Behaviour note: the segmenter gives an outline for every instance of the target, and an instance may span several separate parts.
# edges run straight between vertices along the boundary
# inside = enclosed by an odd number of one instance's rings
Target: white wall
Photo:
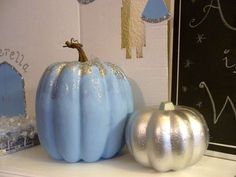
[[[24,63],[28,63],[29,67],[27,72],[25,72],[20,65],[13,60],[9,60],[9,55],[0,57],[0,63],[6,61],[12,65],[21,73],[25,80],[26,100],[28,117],[34,118],[35,94],[38,82],[45,68],[50,64],[57,61],[70,60],[77,59],[77,52],[62,48],[62,46],[66,40],[70,39],[72,36],[78,38],[79,34],[79,27],[78,4],[77,0],[42,0],[38,1],[24,0],[0,0],[0,49],[9,49],[12,51],[18,51],[24,55]]]

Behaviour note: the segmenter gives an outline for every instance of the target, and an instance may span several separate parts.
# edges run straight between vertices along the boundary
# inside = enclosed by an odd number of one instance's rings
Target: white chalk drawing
[[[203,103],[204,102],[200,101],[195,105],[199,108],[201,108]]]
[[[230,49],[225,49],[224,52],[225,55],[230,53]]]
[[[225,66],[227,69],[231,69],[231,71],[233,67],[234,70],[231,72],[234,74],[236,74],[236,64],[234,63],[235,64],[230,64],[230,58],[227,56],[226,56],[223,58],[222,59],[224,62]],[[224,52],[225,56],[226,55],[230,53],[230,49],[225,49]]]
[[[192,64],[193,66],[194,63],[190,60],[188,58],[184,64],[184,68],[190,68]]]
[[[197,39],[197,44],[203,43],[203,40],[207,39],[206,38],[204,34],[197,34],[196,41]]]
[[[199,22],[196,22],[196,19],[194,18],[190,20],[189,25],[191,28],[195,28],[201,25],[207,18],[209,14],[212,9],[215,9],[219,11],[220,17],[223,23],[227,28],[231,30],[236,31],[236,27],[235,27],[228,23],[229,22],[225,19],[224,14],[222,10],[222,9],[221,5],[220,0],[212,0],[210,2],[210,4],[204,6],[203,9],[202,9],[205,15],[203,17]],[[216,5],[213,5],[214,3],[216,1]]]
[[[182,90],[183,92],[187,92],[188,91],[188,87],[186,86],[182,86]]]
[[[221,60],[225,61],[225,67],[229,69],[232,68],[234,68],[236,65],[236,64],[231,64],[230,66],[229,62],[229,58],[227,56],[225,57]]]
[[[236,109],[234,104],[232,100],[229,96],[228,97],[227,95],[224,103],[218,115],[217,116],[215,102],[209,89],[207,85],[204,81],[200,82],[199,87],[199,88],[204,89],[204,87],[208,95],[211,102],[213,113],[213,123],[216,124],[217,124],[217,123],[219,120],[227,105],[229,103],[233,111],[235,119],[236,119]]]

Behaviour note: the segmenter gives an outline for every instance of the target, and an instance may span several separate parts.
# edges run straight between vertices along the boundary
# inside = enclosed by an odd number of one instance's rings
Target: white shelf
[[[114,177],[134,177],[147,177],[151,176],[160,177],[236,177],[236,162],[234,161],[226,160],[205,156],[195,165],[179,171],[175,172],[159,173],[150,168],[146,168],[142,166],[135,162],[133,158],[128,153],[124,153],[118,157],[111,160],[105,160],[94,163],[77,163],[71,164],[60,161],[55,161],[49,158],[46,152],[42,148],[41,146],[36,146],[36,147],[21,151],[16,153],[3,156],[0,157],[0,177],[17,177],[21,176],[28,177],[89,177],[107,177],[105,176]]]

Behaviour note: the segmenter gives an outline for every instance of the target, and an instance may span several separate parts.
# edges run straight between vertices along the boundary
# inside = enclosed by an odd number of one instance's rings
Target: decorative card
[[[219,156],[225,158],[236,159],[236,144],[236,56],[236,1],[232,0],[224,1],[218,0],[177,0],[175,4],[173,62],[172,100],[177,104],[190,106],[195,108],[203,114],[208,124],[210,133],[209,154]],[[221,153],[228,153],[227,155]]]
[[[57,0],[49,1],[45,0],[37,1],[24,0],[20,1],[16,1],[2,0],[0,8],[0,20],[1,24],[0,33],[0,155],[16,151],[38,144],[37,134],[35,124],[35,96],[38,82],[45,68],[53,62],[77,59],[77,53],[67,50],[63,48],[64,42],[72,37],[78,37],[79,31],[78,2],[73,0]]]

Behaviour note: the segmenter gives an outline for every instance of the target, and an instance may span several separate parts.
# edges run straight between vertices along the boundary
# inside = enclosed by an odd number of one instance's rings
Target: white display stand
[[[195,165],[179,171],[175,172],[159,173],[150,168],[146,168],[142,166],[135,162],[135,161],[129,153],[124,152],[119,156],[110,160],[105,160],[94,163],[82,163],[84,162],[70,164],[62,161],[58,161],[52,160],[42,148],[41,146],[36,146],[36,147],[24,150],[13,154],[2,156],[0,158],[0,177],[96,177],[107,177],[105,176],[114,177],[149,177],[153,176],[158,177],[236,177],[236,162],[212,157],[205,156]]]

